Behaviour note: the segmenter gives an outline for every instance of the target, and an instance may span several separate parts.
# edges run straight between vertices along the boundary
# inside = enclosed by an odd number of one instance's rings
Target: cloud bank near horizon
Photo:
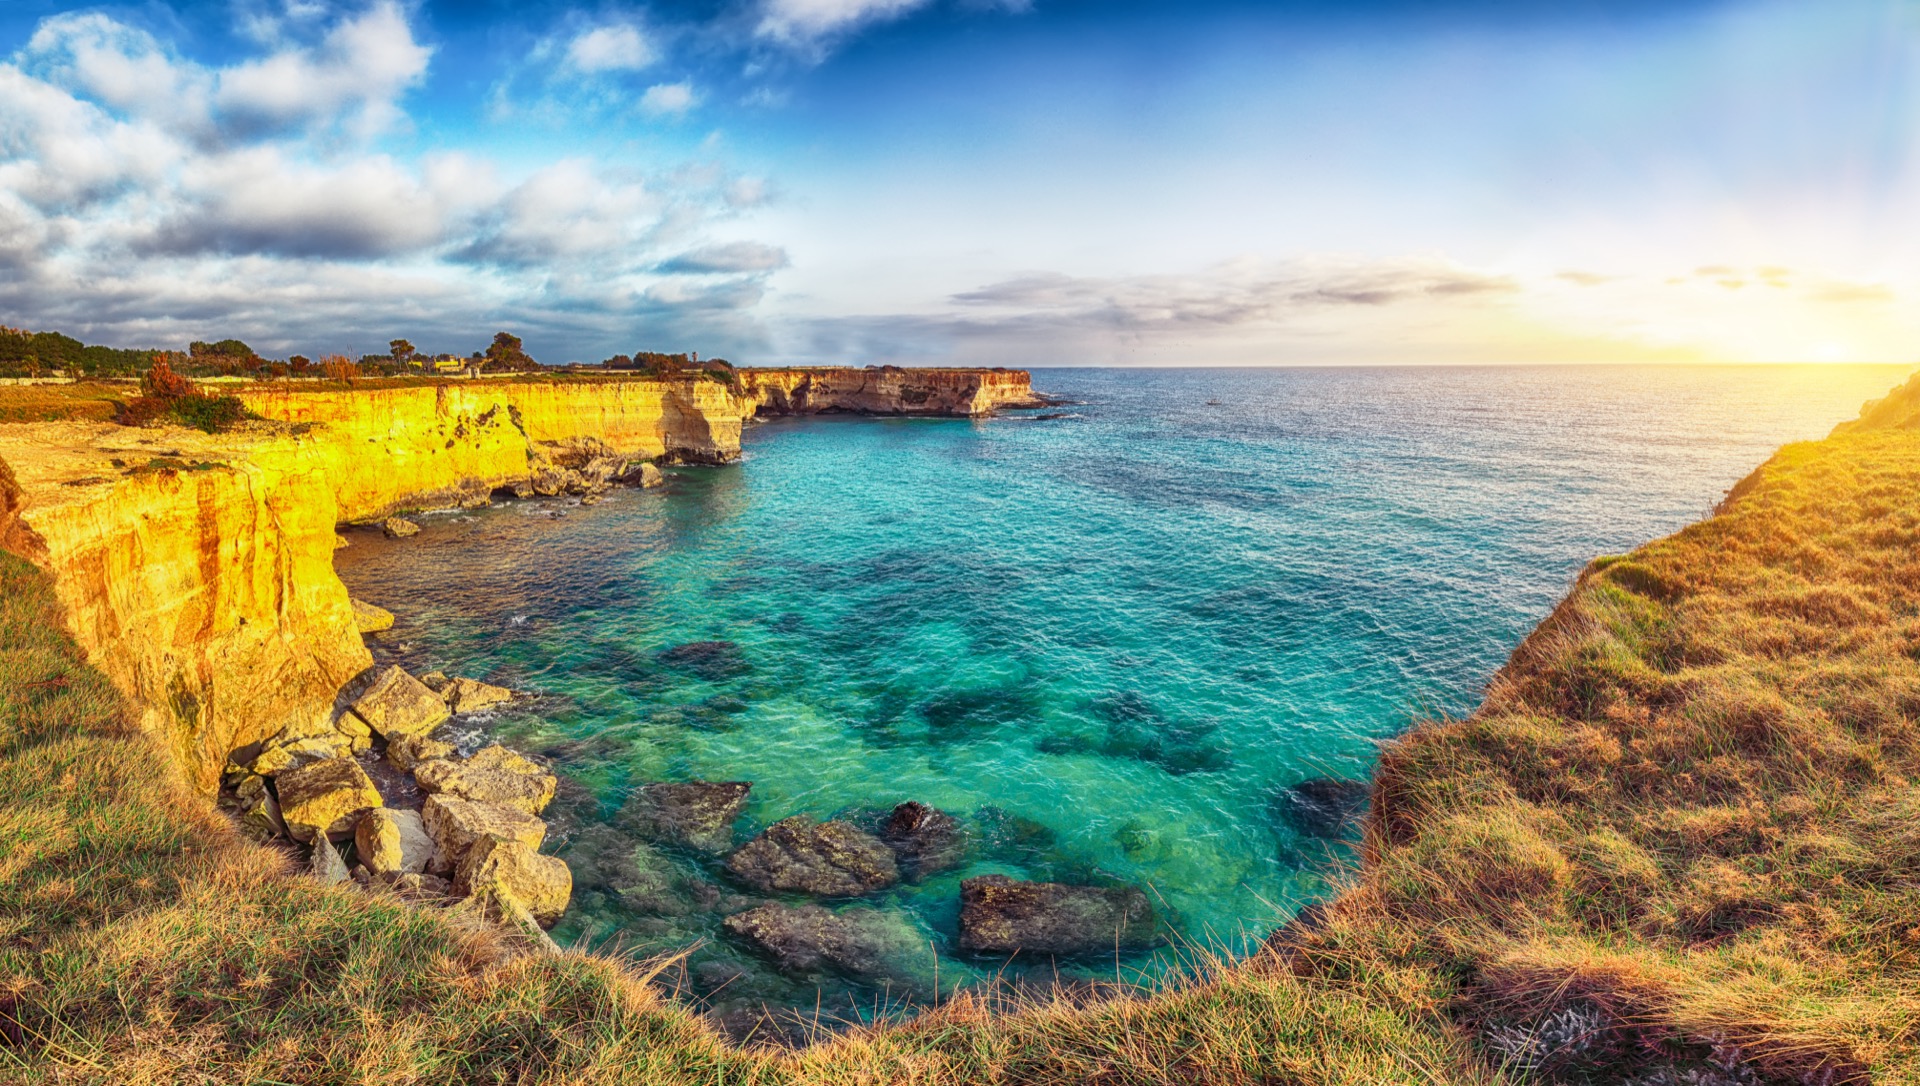
[[[1432,118],[1388,160],[1379,156],[1436,81],[1485,66],[1458,45],[1384,34],[1353,71],[1313,54],[1237,76],[1232,42],[1193,72],[1077,71],[1087,15],[1014,0],[742,0],[714,8],[529,8],[523,21],[463,28],[450,13],[383,0],[342,8],[258,0],[216,48],[184,22],[89,10],[37,19],[0,66],[0,320],[132,347],[235,335],[274,353],[375,350],[401,334],[432,350],[470,350],[510,327],[545,361],[590,360],[633,349],[695,349],[752,363],[1197,364],[1658,360],[1855,360],[1911,357],[1920,325],[1910,301],[1920,274],[1881,243],[1905,222],[1920,227],[1920,155],[1845,158],[1851,144],[1887,135],[1853,115],[1780,151],[1777,131],[1709,150],[1713,167],[1747,180],[1703,191],[1674,133],[1628,131],[1653,115],[1614,93],[1543,83],[1596,60],[1500,54],[1504,79],[1534,81],[1555,110],[1592,109],[1579,134],[1643,157],[1650,191],[1534,180],[1564,154],[1502,87],[1456,86],[1457,116]],[[1814,79],[1889,24],[1883,0],[1853,0],[1812,39],[1791,7],[1755,0],[1706,21],[1598,38],[1591,49],[1629,67],[1695,55],[1660,110],[1717,118],[1713,97],[1757,71],[1775,83]],[[1882,49],[1876,87],[1920,92],[1920,18],[1912,37]],[[1730,61],[1697,59],[1697,46],[1739,32],[1768,46]],[[1465,29],[1496,51],[1523,41],[1485,16]],[[1230,22],[1245,12],[1205,5],[1180,25]],[[1172,31],[1147,21],[1127,48],[1162,42]],[[1325,128],[1328,102],[1352,112],[1358,127]]]

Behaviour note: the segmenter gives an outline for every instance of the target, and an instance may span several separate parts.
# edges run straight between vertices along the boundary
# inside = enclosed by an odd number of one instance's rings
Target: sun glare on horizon
[[[728,0],[718,3],[468,5],[185,1],[144,7],[23,4],[0,8],[0,228],[5,322],[133,348],[237,337],[278,355],[377,352],[395,334],[446,342],[509,326],[541,360],[593,362],[620,351],[691,348],[752,363],[1286,364],[1554,361],[1902,361],[1916,356],[1920,271],[1899,239],[1920,230],[1920,159],[1910,147],[1920,93],[1920,10],[1898,0],[1724,0],[1531,6],[1474,0],[1418,9],[1387,0],[1304,4]]]

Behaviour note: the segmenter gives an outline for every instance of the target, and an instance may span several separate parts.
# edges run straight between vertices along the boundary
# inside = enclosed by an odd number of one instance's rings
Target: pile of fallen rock
[[[232,756],[223,779],[223,800],[250,833],[261,839],[283,838],[311,848],[311,871],[324,881],[385,887],[412,898],[443,901],[474,898],[495,918],[545,928],[560,920],[571,896],[571,877],[565,862],[539,853],[547,825],[537,817],[554,796],[558,779],[534,761],[495,743],[467,756],[430,734],[454,716],[503,704],[515,696],[508,688],[436,672],[417,678],[396,665],[380,670],[326,726],[282,733]],[[368,766],[393,774],[396,803],[389,804]],[[418,810],[403,802],[420,798]]]

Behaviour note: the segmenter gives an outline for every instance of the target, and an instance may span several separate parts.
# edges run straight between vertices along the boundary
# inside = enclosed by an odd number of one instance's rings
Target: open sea
[[[1034,386],[1072,404],[988,420],[779,419],[749,428],[738,466],[669,468],[664,489],[614,492],[591,508],[570,499],[499,500],[492,509],[424,516],[422,534],[397,543],[362,530],[335,560],[351,592],[400,616],[375,653],[420,673],[436,667],[540,693],[504,713],[457,722],[468,745],[490,738],[550,759],[564,780],[550,844],[580,872],[606,870],[607,824],[632,788],[649,781],[752,781],[739,840],[792,813],[862,819],[914,799],[963,817],[976,841],[966,866],[856,903],[892,909],[927,942],[942,991],[1023,970],[1152,982],[1196,946],[1237,952],[1337,885],[1351,847],[1300,816],[1285,790],[1312,778],[1366,779],[1379,743],[1422,719],[1470,712],[1487,680],[1593,556],[1626,550],[1697,520],[1782,442],[1818,437],[1905,377],[1904,367],[1783,366],[1034,371]],[[900,1003],[900,989],[841,975],[782,975],[724,933],[721,916],[758,900],[709,860],[643,849],[646,894],[615,878],[582,878],[556,938],[642,956],[698,945],[681,973],[687,993],[724,1012],[762,1004],[859,1017]],[[967,958],[955,946],[960,878],[984,874],[1145,887],[1168,929],[1165,947],[1113,960],[1025,964]]]

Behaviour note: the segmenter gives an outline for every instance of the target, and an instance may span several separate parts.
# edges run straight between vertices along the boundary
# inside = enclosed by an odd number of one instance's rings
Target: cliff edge
[[[722,464],[738,459],[743,424],[758,413],[844,412],[975,417],[1034,399],[1025,372],[981,370],[742,370],[730,384],[701,377],[506,379],[395,384],[371,381],[350,389],[278,384],[243,387],[237,394],[259,421],[226,435],[76,421],[0,424],[0,546],[47,569],[74,638],[139,711],[142,727],[163,741],[197,789],[212,793],[228,753],[284,730],[300,731],[330,714],[338,688],[372,663],[332,564],[336,524],[367,522],[408,510],[484,504],[497,489],[527,486],[548,472],[589,459]]]

